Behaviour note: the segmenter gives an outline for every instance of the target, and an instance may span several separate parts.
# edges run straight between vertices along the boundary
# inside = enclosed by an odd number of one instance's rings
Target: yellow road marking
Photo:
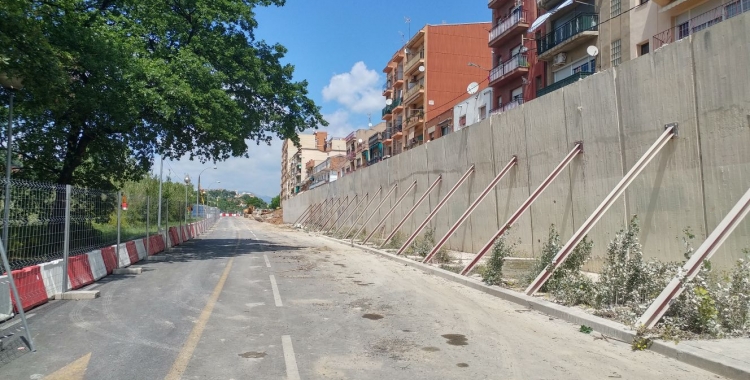
[[[233,256],[229,261],[206,305],[202,311],[197,322],[179,353],[176,360],[173,364],[170,371],[165,378],[165,380],[179,380],[184,373],[201,337],[224,285],[231,269],[234,258]]]
[[[83,380],[87,367],[91,357],[91,353],[89,353],[60,369],[51,374],[44,377],[44,380]]]

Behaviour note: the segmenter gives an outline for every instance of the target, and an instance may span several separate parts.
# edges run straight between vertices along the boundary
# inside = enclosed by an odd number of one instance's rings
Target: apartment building
[[[536,19],[538,8],[535,0],[490,0],[488,6],[492,12],[493,27],[489,33],[489,46],[492,50],[492,60],[493,66],[490,72],[489,85],[493,90],[494,99],[491,105],[491,114],[504,112],[536,97],[536,90],[544,87],[546,82],[545,67],[543,62],[538,61],[533,39],[527,36],[528,29]]]
[[[347,164],[347,158],[343,155],[336,155],[328,158],[322,162],[314,166],[311,172],[309,190],[325,184],[335,181],[339,178],[341,171]]]
[[[647,22],[643,37],[645,42],[651,44],[650,49],[656,49],[666,44],[674,42],[729,18],[750,11],[750,0],[654,0],[646,10],[650,13],[644,17],[652,16],[656,21],[655,25]],[[642,45],[638,45],[639,50],[645,50]],[[651,41],[647,38],[651,35]]]
[[[487,42],[487,33],[492,23],[427,25],[420,30],[405,44],[404,48],[394,54],[384,69],[387,79],[383,94],[388,99],[381,115],[387,126],[383,141],[384,149],[394,155],[440,136],[435,131],[429,132],[424,123],[453,108],[458,100],[466,93],[468,84],[475,82],[480,84],[479,91],[487,87],[487,73],[476,67],[487,67],[491,65],[491,54]]]
[[[333,156],[344,155],[346,151],[346,144],[344,139],[329,137],[326,131],[318,131],[311,134],[299,134],[299,147],[295,146],[293,142],[288,139],[284,141],[282,146],[281,197],[282,200],[287,199],[304,190],[309,186],[309,173],[306,167],[311,161],[316,165]]]
[[[485,119],[490,116],[492,108],[493,99],[499,99],[494,96],[495,92],[495,88],[489,87],[474,95],[470,95],[462,101],[454,106],[452,112],[453,130],[457,131]],[[522,101],[509,103],[501,109],[505,110],[513,108],[518,105],[522,104]]]
[[[369,143],[370,137],[375,134],[385,132],[386,128],[386,123],[382,122],[368,129],[359,129],[350,133],[345,139],[346,149],[346,157],[347,163],[343,169],[343,175],[357,170],[360,168],[368,166],[370,160],[369,153],[370,148]]]

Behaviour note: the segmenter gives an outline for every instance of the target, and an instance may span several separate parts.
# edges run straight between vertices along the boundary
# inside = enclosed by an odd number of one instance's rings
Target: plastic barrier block
[[[87,252],[86,255],[88,256],[89,266],[90,266],[94,281],[96,281],[106,276],[107,274],[107,270],[102,254],[101,250],[94,250],[96,251]]]
[[[136,246],[134,241],[129,241],[125,243],[130,262],[130,264],[133,264],[139,261],[139,258]]]
[[[115,246],[110,246],[108,247],[102,248],[101,252],[102,256],[105,266],[107,274],[112,274],[114,270],[118,267],[118,262],[117,257],[115,251]]]
[[[0,322],[10,319],[14,315],[13,311],[13,307],[10,295],[11,291],[10,287],[9,278],[5,275],[0,277]]]
[[[127,267],[131,265],[130,257],[126,248],[126,244],[122,243],[117,248],[118,267],[121,268]]]
[[[170,245],[173,246],[179,245],[179,241],[176,228],[172,227],[169,230]]]
[[[157,253],[162,252],[166,249],[166,247],[165,236],[162,234],[156,236],[157,249]]]
[[[22,305],[24,311],[43,304],[48,301],[46,290],[39,266],[32,266],[17,270],[11,272],[14,279]],[[19,312],[12,294],[14,312]]]
[[[64,278],[68,283],[68,289],[71,288],[70,282],[67,278],[67,276],[63,276],[63,259],[58,259],[53,261],[45,263],[39,265],[46,291],[48,299],[57,294],[62,293],[62,282]]]
[[[139,239],[135,241],[136,250],[139,258],[139,260],[141,260],[147,257],[148,255],[146,251],[145,243],[145,239]]]
[[[93,283],[94,279],[88,256],[84,254],[84,255],[69,257],[68,262],[68,276],[71,285],[71,289],[77,289],[86,285]]]

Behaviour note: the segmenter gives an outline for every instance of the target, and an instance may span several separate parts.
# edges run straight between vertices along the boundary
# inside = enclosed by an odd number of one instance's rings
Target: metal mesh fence
[[[116,217],[116,209],[118,205],[117,192],[109,192],[87,189],[71,188],[70,199],[70,217],[69,256],[76,256],[104,246],[116,244],[117,240]],[[64,251],[60,250],[58,255],[52,258],[61,258]]]
[[[3,244],[7,244],[10,266],[15,269],[62,257],[64,245],[65,207],[66,192],[65,186],[16,180],[11,180],[9,210],[7,225],[4,218],[6,199],[5,189],[6,179],[0,179],[0,205],[2,218],[3,238],[7,233],[7,239],[3,239]]]

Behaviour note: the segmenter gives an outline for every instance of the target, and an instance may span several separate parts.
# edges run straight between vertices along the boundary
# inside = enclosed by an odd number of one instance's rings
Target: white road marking
[[[0,325],[0,329],[3,330],[7,329],[21,322],[21,319],[19,315],[19,318],[14,321],[9,323],[5,325]],[[33,314],[27,314],[26,317],[27,320],[36,315],[37,314],[31,313]]]
[[[264,254],[264,257],[263,255],[266,265],[267,268],[270,268],[271,266],[270,262],[267,256],[267,255]]]
[[[253,236],[254,236],[255,240],[259,240],[256,234],[252,231],[250,231]]]
[[[275,304],[278,307],[284,306],[282,304],[277,284],[274,275],[270,275],[270,279],[272,287]]]
[[[291,339],[290,335],[283,335],[282,338],[282,343],[286,368],[287,376],[287,380],[300,380],[300,376],[298,370],[297,363],[295,357]]]

